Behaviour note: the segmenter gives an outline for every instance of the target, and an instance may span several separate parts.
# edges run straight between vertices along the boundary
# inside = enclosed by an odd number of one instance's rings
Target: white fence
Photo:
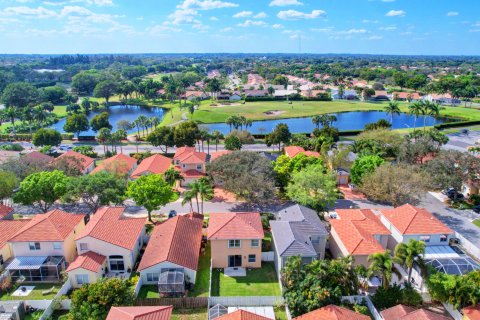
[[[275,258],[275,254],[274,251],[270,251],[268,252],[262,252],[262,256],[261,259],[262,261],[273,262]]]
[[[142,286],[143,282],[142,278],[140,275],[137,283],[134,289],[134,297],[136,298],[138,295]]]
[[[462,320],[463,318],[462,314],[456,309],[451,305],[446,303],[442,303],[442,304],[447,311],[453,318],[453,319],[458,320]]]
[[[43,301],[47,301],[50,303],[44,308],[40,308],[40,307],[37,309],[45,309],[44,313],[42,315],[39,319],[40,320],[44,320],[54,313],[53,304],[54,300],[62,302],[61,303],[61,306],[63,309],[64,305],[62,301],[61,301],[61,297],[69,292],[72,288],[72,286],[69,280],[67,280],[60,289],[55,296],[53,300],[46,300]],[[70,303],[68,303],[68,308],[70,305]]]
[[[475,258],[480,259],[480,247],[477,246],[468,240],[458,232],[455,232],[455,235],[460,241],[461,246],[469,253],[473,255]]]
[[[342,297],[342,301],[346,300],[350,303],[355,304],[360,304],[364,302],[365,302],[370,312],[374,318],[376,320],[383,320],[383,318],[373,304],[368,296],[364,296],[359,295],[355,296],[344,296]]]
[[[279,306],[284,304],[284,299],[280,296],[237,296],[233,297],[209,297],[209,304],[212,306],[219,304],[226,306],[233,307],[246,307],[275,306]]]

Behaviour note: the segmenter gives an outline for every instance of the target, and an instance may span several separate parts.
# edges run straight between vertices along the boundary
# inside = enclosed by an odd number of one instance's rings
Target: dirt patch
[[[230,104],[211,104],[210,106],[213,108],[227,107],[230,106],[239,106],[243,104],[237,103],[232,103]]]
[[[282,114],[286,112],[285,111],[277,110],[270,110],[263,113],[268,116],[277,116]]]

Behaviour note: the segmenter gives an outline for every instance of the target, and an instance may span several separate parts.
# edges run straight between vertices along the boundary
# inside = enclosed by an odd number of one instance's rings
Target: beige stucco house
[[[27,224],[28,224],[30,220],[0,220],[0,273],[4,269],[6,264],[9,259],[13,257],[12,249],[10,244],[8,242],[12,236],[13,236],[21,229]]]
[[[189,184],[206,175],[206,164],[208,159],[208,155],[203,152],[197,152],[195,147],[181,147],[177,149],[175,154],[173,158],[173,162],[176,169],[180,171],[184,181],[181,181],[181,186],[185,186]]]
[[[84,284],[94,283],[104,276],[107,269],[107,260],[105,256],[96,253],[92,251],[90,251],[77,257],[69,266],[66,271],[68,274],[69,280],[73,287],[76,288],[80,287]]]

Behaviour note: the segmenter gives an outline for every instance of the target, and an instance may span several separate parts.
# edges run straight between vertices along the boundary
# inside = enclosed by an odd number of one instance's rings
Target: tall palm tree
[[[199,195],[202,202],[201,205],[201,212],[203,215],[204,211],[204,202],[213,198],[214,194],[214,191],[209,181],[208,182],[208,178],[203,177],[198,180],[197,181],[197,191]]]
[[[176,181],[184,180],[180,172],[177,170],[172,166],[171,167],[167,169],[164,173],[164,177],[166,182],[173,186],[175,185]]]
[[[15,119],[16,118],[19,116],[18,110],[14,107],[8,107],[4,109],[4,114],[5,118],[9,119],[9,122],[10,120],[12,126],[13,134],[16,134]]]
[[[409,106],[409,113],[410,115],[414,115],[414,132],[416,128],[416,123],[419,116],[425,113],[424,110],[424,104],[421,102],[415,102]]]
[[[33,114],[34,120],[38,122],[41,126],[47,119],[48,115],[47,113],[42,106],[37,106],[33,108]]]
[[[383,253],[379,253],[371,254],[368,258],[370,265],[368,269],[371,275],[376,274],[380,274],[382,278],[382,284],[385,289],[389,287],[392,277],[393,273],[398,273],[394,267],[394,262],[390,250],[387,250]]]
[[[192,190],[188,190],[184,192],[183,196],[182,205],[184,205],[187,203],[191,204],[190,205],[190,211],[193,212],[194,212],[193,207],[193,199],[196,195],[196,193]]]
[[[218,151],[218,144],[220,140],[224,138],[224,136],[220,131],[216,130],[211,133],[212,139],[214,139],[215,143],[216,150],[214,151]]]
[[[403,243],[399,243],[395,248],[395,256],[394,260],[399,263],[407,267],[408,271],[408,282],[410,282],[413,267],[415,263],[419,265],[420,269],[423,269],[425,265],[424,259],[423,259],[425,252],[425,242],[413,239],[410,239],[407,244]]]
[[[143,128],[143,133],[145,136],[145,128],[147,131],[147,136],[148,134],[149,119],[144,115],[140,115],[137,119],[137,120],[142,128]]]
[[[104,152],[105,154],[107,150],[108,152],[108,147],[106,150],[106,146],[107,142],[111,140],[111,135],[112,137],[111,130],[108,128],[101,128],[98,132],[96,138],[96,140],[103,144]]]
[[[198,181],[200,180],[197,180],[193,182],[188,184],[188,187],[191,189],[188,191],[192,192],[193,196],[192,198],[195,198],[196,202],[197,209],[197,213],[200,213],[199,196],[199,191],[200,187]]]
[[[125,130],[121,129],[119,129],[113,134],[115,137],[115,141],[119,143],[121,151],[121,153],[123,153],[123,149],[122,140],[126,140],[127,138],[127,132]]]
[[[321,121],[321,117],[322,116],[316,115],[311,118],[312,123],[313,123],[316,127],[318,130],[320,126],[322,119]]]
[[[434,126],[435,126],[437,118],[439,117],[441,108],[437,103],[435,103],[427,101],[425,104],[426,114],[432,116],[434,120]],[[424,122],[424,126],[425,128],[425,124]]]
[[[399,105],[397,101],[390,101],[386,107],[384,109],[387,114],[390,114],[390,122],[392,125],[393,127],[393,117],[396,113],[396,115],[400,115],[400,110]]]
[[[153,129],[158,126],[161,122],[161,120],[157,117],[152,117],[149,119],[149,123],[150,125]]]

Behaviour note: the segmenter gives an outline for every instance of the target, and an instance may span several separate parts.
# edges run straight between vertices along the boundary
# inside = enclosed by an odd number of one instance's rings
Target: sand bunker
[[[277,116],[282,114],[286,112],[285,111],[275,110],[272,110],[264,112],[265,115],[270,116]]]

